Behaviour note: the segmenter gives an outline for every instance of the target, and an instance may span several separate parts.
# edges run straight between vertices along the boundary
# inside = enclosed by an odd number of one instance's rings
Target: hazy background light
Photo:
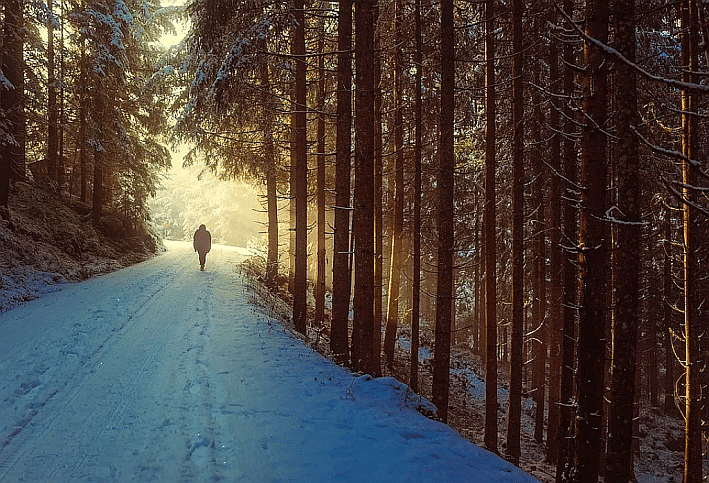
[[[181,20],[179,21],[174,21],[173,24],[176,30],[175,33],[165,33],[160,39],[160,43],[167,49],[181,41],[184,37],[188,29],[188,20]],[[184,6],[190,3],[182,0],[165,0],[160,3],[162,7]]]
[[[256,182],[250,184],[240,181],[224,181],[219,179],[203,165],[199,165],[183,168],[183,159],[188,149],[185,145],[172,150],[172,168],[167,172],[155,197],[148,202],[152,221],[159,232],[165,239],[191,241],[194,232],[200,224],[205,224],[212,235],[214,242],[227,245],[260,248],[265,244],[265,236],[267,217],[261,204],[259,187],[255,187]],[[188,21],[174,22],[177,33],[167,33],[161,37],[160,43],[167,49],[180,42],[188,30]],[[161,2],[162,7],[183,5],[190,3],[177,0]]]
[[[224,181],[219,179],[205,167],[199,165],[183,168],[182,161],[185,150],[173,152],[173,166],[167,174],[154,198],[148,204],[152,221],[159,232],[164,238],[172,240],[191,240],[194,232],[200,224],[205,224],[211,233],[214,242],[228,245],[259,248],[265,243],[265,234],[267,218],[261,205],[259,190],[251,184],[240,181]]]

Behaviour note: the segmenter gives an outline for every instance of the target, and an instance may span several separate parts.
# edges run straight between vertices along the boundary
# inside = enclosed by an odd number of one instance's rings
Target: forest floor
[[[144,226],[131,226],[115,213],[105,212],[98,227],[94,226],[90,218],[91,206],[65,195],[60,196],[51,190],[23,182],[12,182],[9,205],[10,211],[10,221],[0,219],[0,312],[55,289],[57,284],[64,281],[76,281],[111,272],[144,260],[163,249],[161,240]]]
[[[682,482],[684,439],[684,423],[681,417],[665,415],[661,408],[652,406],[644,399],[640,408],[638,431],[639,447],[634,461],[636,482],[641,483],[677,483]],[[485,370],[484,361],[464,344],[458,344],[452,348],[449,405],[449,425],[474,444],[484,447],[485,409]],[[524,396],[522,407],[521,455],[519,468],[543,482],[555,482],[556,467],[546,459],[546,444],[537,442],[534,437],[534,424],[536,407],[531,397]],[[382,375],[394,377],[404,383],[408,383],[410,375],[410,330],[406,327],[399,327],[394,360],[390,368],[382,362]],[[498,369],[498,449],[504,458],[506,451],[508,382],[509,371],[507,366],[501,365]],[[289,323],[290,319],[292,298],[285,286],[275,295],[262,286],[258,303],[265,304],[273,316],[278,318],[284,323]],[[430,401],[432,384],[432,347],[425,345],[420,348],[419,365],[419,395]],[[308,329],[309,346],[327,357],[332,356],[329,350],[329,322],[320,327],[310,323]],[[255,278],[261,278],[262,270],[252,258],[245,271]],[[709,474],[709,460],[704,459],[704,475]],[[433,334],[423,335],[422,340],[433,340]]]

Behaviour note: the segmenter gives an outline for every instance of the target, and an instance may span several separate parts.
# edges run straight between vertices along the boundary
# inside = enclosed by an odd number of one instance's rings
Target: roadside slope
[[[54,194],[24,182],[17,182],[12,185],[10,201],[11,222],[0,219],[0,312],[54,289],[54,284],[65,281],[83,280],[97,274],[107,273],[146,259],[161,248],[161,242],[144,227],[129,223],[114,214],[107,213],[102,217],[100,225],[96,228],[87,217],[91,207],[75,200],[71,202]]]

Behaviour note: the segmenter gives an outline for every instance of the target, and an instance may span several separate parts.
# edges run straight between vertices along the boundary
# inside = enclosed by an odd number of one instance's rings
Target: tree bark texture
[[[318,56],[318,85],[317,104],[318,108],[317,121],[317,201],[317,276],[315,284],[315,313],[314,318],[316,323],[323,323],[325,319],[326,253],[326,221],[325,217],[326,203],[326,159],[325,150],[326,142],[325,119],[326,75],[324,56]],[[319,47],[319,52],[323,52],[325,47],[324,37],[325,33],[324,19],[321,19]]]
[[[454,149],[454,114],[455,96],[454,92],[455,68],[453,0],[443,0],[441,6],[441,85],[439,167],[437,179],[438,185],[438,263],[435,336],[433,371],[433,402],[442,421],[447,423],[448,415],[450,366],[450,343],[452,320],[451,304],[453,293],[454,207],[453,203],[455,154]]]
[[[547,315],[547,274],[546,265],[547,257],[546,242],[547,226],[546,213],[547,207],[545,198],[547,174],[545,169],[544,160],[545,153],[542,148],[545,142],[542,138],[541,126],[546,124],[542,110],[542,102],[539,90],[534,88],[532,99],[534,106],[534,120],[531,124],[533,161],[536,183],[533,190],[532,204],[536,209],[536,218],[532,225],[534,236],[534,257],[532,283],[534,283],[532,312],[535,326],[529,329],[535,333],[531,340],[534,363],[532,367],[533,397],[535,404],[535,422],[534,435],[536,442],[543,442],[545,407],[546,377],[549,319]],[[536,62],[534,66],[534,78],[535,85],[541,85],[540,67]]]
[[[349,265],[350,241],[350,196],[352,99],[351,88],[352,66],[351,50],[352,36],[352,0],[344,0],[339,3],[338,18],[338,54],[337,77],[337,127],[335,181],[335,199],[333,257],[333,290],[331,336],[331,350],[337,362],[343,362],[349,358],[348,326],[351,286],[351,277]]]
[[[88,195],[87,191],[88,177],[88,152],[87,137],[88,129],[87,114],[89,110],[90,100],[88,93],[88,80],[86,50],[86,38],[82,34],[80,44],[80,88],[81,95],[79,103],[79,134],[78,138],[80,181],[80,201],[84,203],[87,202]],[[85,8],[82,1],[82,9]]]
[[[279,269],[278,254],[278,219],[277,184],[275,166],[272,165],[268,167],[266,175],[266,180],[268,224],[268,237],[267,260],[266,282],[268,287],[275,290],[277,287],[277,278]],[[269,147],[267,146],[266,151],[273,151],[273,144]],[[272,157],[270,163],[275,162]]]
[[[402,29],[404,10],[402,0],[396,0],[395,24],[396,48],[394,63],[395,99],[394,124],[395,176],[394,209],[394,224],[392,233],[391,254],[391,261],[389,273],[389,284],[387,294],[388,299],[387,308],[387,319],[384,346],[387,366],[391,366],[394,358],[394,352],[399,315],[399,305],[400,281],[403,253],[404,195],[404,148],[403,103],[403,83],[402,79],[404,67],[403,61],[403,36]]]
[[[495,54],[494,35],[495,23],[494,0],[486,0],[485,9],[485,23],[486,39],[485,46],[486,68],[486,127],[485,150],[485,206],[484,217],[485,269],[485,291],[486,361],[485,382],[486,394],[484,444],[489,451],[498,453],[497,434],[497,318],[496,295],[496,192],[495,188],[496,150],[495,142],[496,138],[495,119],[496,115],[495,72]]]
[[[296,330],[306,335],[307,319],[307,234],[308,227],[307,216],[307,197],[308,193],[307,178],[308,169],[307,156],[307,106],[306,61],[304,0],[294,0],[294,14],[296,23],[294,40],[295,86],[294,123],[295,161],[295,247],[295,263],[293,305],[293,320]]]
[[[578,340],[577,411],[575,418],[575,443],[573,480],[582,483],[595,483],[599,475],[599,460],[601,452],[601,432],[603,409],[606,311],[608,290],[607,265],[607,240],[603,239],[606,232],[607,158],[606,148],[607,110],[607,78],[608,62],[604,54],[597,48],[586,43],[584,47],[583,108],[585,116],[582,137],[582,151],[581,206],[579,232],[579,261],[581,297]],[[586,35],[604,43],[608,43],[608,0],[588,0],[586,4]]]
[[[638,123],[635,72],[625,64],[617,64],[616,88],[617,144],[615,148],[618,186],[617,213],[611,216],[618,217],[616,257],[622,262],[617,264],[616,312],[612,329],[611,383],[607,443],[605,477],[617,483],[633,481],[632,467],[632,453],[636,370],[639,297],[641,219],[640,196],[640,163],[638,149],[638,139],[633,130]],[[635,0],[627,0],[623,2],[615,2],[615,47],[631,62],[635,62]]]
[[[512,0],[513,44],[512,116],[513,130],[512,167],[512,232],[512,303],[510,377],[508,409],[507,452],[512,464],[519,464],[520,452],[522,377],[522,354],[524,323],[524,151],[524,103],[522,37],[522,15],[523,9],[522,0]]]
[[[263,115],[264,155],[266,166],[266,194],[268,221],[268,239],[266,273],[266,285],[273,290],[277,289],[278,263],[278,214],[275,145],[273,135],[273,113],[270,108],[271,86],[268,64],[264,62],[261,68],[261,79],[262,99],[264,111]]]
[[[703,359],[700,349],[700,340],[702,332],[698,315],[699,310],[698,263],[698,211],[695,207],[699,197],[696,188],[699,175],[697,166],[689,161],[685,160],[682,167],[683,193],[683,234],[684,248],[683,252],[684,304],[685,372],[685,432],[684,483],[697,483],[702,481],[701,379]],[[688,82],[698,82],[695,72],[698,70],[697,6],[694,0],[684,0],[682,7],[682,20],[683,32],[681,40],[683,65],[687,66],[683,73],[683,81]],[[689,160],[696,160],[698,155],[698,124],[697,117],[691,114],[698,110],[696,94],[684,91],[682,97],[682,154]]]
[[[9,218],[9,208],[10,180],[14,175],[23,175],[25,161],[23,156],[24,135],[25,131],[24,122],[24,74],[23,41],[22,32],[24,23],[23,8],[24,2],[17,0],[8,0],[4,2],[5,12],[3,39],[2,73],[13,88],[4,89],[0,98],[1,107],[5,113],[8,133],[12,140],[5,141],[0,158],[0,218]],[[19,164],[22,164],[23,172],[14,173]]]
[[[374,64],[374,10],[375,2],[371,0],[362,0],[357,2],[355,10],[355,26],[357,33],[355,44],[356,75],[355,160],[354,216],[353,223],[355,256],[354,319],[357,335],[353,343],[353,369],[372,374],[375,370],[373,362],[374,312],[374,202],[371,195],[374,185],[374,84],[373,80]]]
[[[296,109],[293,107],[290,117],[291,127],[289,135],[290,148],[289,185],[289,281],[288,290],[292,295],[294,292],[295,279],[296,249],[296,195],[297,159],[296,136]],[[295,86],[291,85],[289,91],[291,106],[295,106],[296,99]]]
[[[374,231],[375,235],[374,300],[374,319],[373,354],[375,371],[374,376],[380,377],[381,360],[383,309],[383,290],[384,240],[383,205],[383,150],[382,127],[382,107],[383,99],[381,85],[381,60],[380,29],[376,28],[379,20],[379,6],[377,2],[374,8],[375,36],[375,44],[374,79],[374,146],[375,152],[374,161],[375,165],[374,180],[374,220],[375,226]]]
[[[95,131],[92,133],[95,141],[94,147],[92,201],[92,218],[94,225],[98,225],[103,211],[103,207],[105,200],[104,183],[105,157],[105,148],[103,144],[106,140],[104,132],[106,121],[106,113],[105,113],[107,101],[105,91],[100,89],[93,89],[92,104],[92,114]]]
[[[562,228],[557,224],[561,222],[561,185],[562,181],[557,173],[561,173],[561,151],[560,138],[559,134],[553,134],[549,142],[550,147],[549,158],[552,169],[555,173],[550,179],[550,211],[551,219],[549,226],[551,243],[550,264],[550,297],[548,342],[549,350],[549,373],[547,443],[547,456],[550,462],[556,462],[558,456],[559,412],[561,377],[561,363],[563,331],[562,319],[563,309],[562,303],[563,289],[562,266]],[[549,44],[548,59],[550,70],[550,89],[554,92],[559,92],[558,85],[561,80],[558,67],[558,57],[559,53],[557,43],[553,41]],[[555,133],[560,130],[559,113],[560,108],[557,100],[551,99],[552,106],[549,112],[549,123],[551,128]]]
[[[572,252],[567,252],[562,266],[563,290],[563,307],[561,359],[560,405],[559,409],[558,452],[556,477],[557,481],[564,481],[571,468],[572,442],[571,434],[574,380],[577,301],[578,282],[576,265],[571,258]],[[565,187],[566,201],[563,207],[563,237],[568,240],[576,240],[578,227],[576,209],[573,201],[576,197],[577,165],[576,144],[572,137],[575,131],[574,114],[569,102],[565,102],[562,110],[564,119],[564,137],[562,153],[564,176],[567,181]],[[564,46],[562,54],[565,67],[563,75],[563,93],[567,96],[574,96],[574,73],[572,67],[575,62],[574,46],[568,41]],[[564,0],[563,8],[567,15],[573,15],[573,0]]]
[[[57,89],[55,73],[54,25],[52,20],[47,25],[47,91],[48,101],[47,160],[48,173],[51,179],[57,181],[60,177],[58,172],[59,158],[58,145],[58,120]],[[46,3],[48,11],[53,13],[52,1],[50,0]]]
[[[675,401],[675,373],[674,369],[676,364],[675,354],[673,348],[674,343],[672,332],[675,328],[673,323],[675,319],[674,300],[674,289],[675,285],[672,272],[672,257],[670,252],[673,233],[672,226],[672,209],[669,205],[664,208],[664,222],[665,246],[663,252],[663,305],[665,360],[665,368],[664,389],[665,397],[663,410],[667,415],[677,415],[677,407]]]
[[[423,47],[421,17],[421,0],[416,0],[415,9],[415,27],[416,45],[415,62],[416,66],[415,121],[414,174],[414,188],[413,215],[414,219],[413,238],[413,273],[412,294],[411,351],[410,358],[411,364],[409,385],[414,392],[418,392],[418,380],[420,321],[421,266],[421,207],[422,185],[422,53]]]

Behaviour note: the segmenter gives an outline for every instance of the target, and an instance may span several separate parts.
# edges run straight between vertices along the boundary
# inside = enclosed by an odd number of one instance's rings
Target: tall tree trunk
[[[448,421],[449,382],[450,372],[450,342],[452,319],[451,306],[453,294],[454,209],[454,146],[455,68],[453,0],[443,0],[441,4],[441,82],[439,166],[437,179],[439,200],[438,211],[438,261],[436,313],[432,401],[437,408],[439,416],[444,423]]]
[[[522,354],[524,323],[524,125],[524,106],[522,36],[522,19],[523,9],[522,0],[512,0],[513,41],[512,121],[513,127],[512,170],[512,216],[513,220],[512,249],[512,297],[510,380],[508,410],[507,451],[511,462],[515,465],[519,464],[520,452],[522,379]]]
[[[64,136],[66,121],[65,104],[65,93],[66,89],[65,76],[65,20],[66,16],[65,9],[65,4],[63,0],[60,0],[60,75],[59,106],[59,115],[58,154],[58,176],[57,180],[60,190],[64,186],[66,175],[66,171],[64,151]]]
[[[416,72],[415,81],[416,85],[414,114],[415,120],[414,173],[414,190],[413,215],[414,219],[413,234],[413,266],[411,340],[411,372],[409,384],[413,392],[418,392],[418,380],[420,320],[421,268],[421,226],[422,164],[422,47],[421,0],[416,0],[415,9],[415,27],[416,47],[415,58]]]
[[[261,79],[262,101],[264,107],[263,122],[264,144],[264,154],[266,165],[266,191],[268,222],[268,241],[266,271],[266,285],[273,290],[277,289],[278,263],[278,217],[276,167],[275,148],[273,136],[273,113],[270,108],[271,86],[268,64],[264,62],[261,68]]]
[[[348,326],[351,286],[351,276],[349,266],[350,253],[349,232],[350,216],[350,195],[352,100],[351,89],[352,65],[351,53],[352,27],[352,0],[343,0],[339,2],[338,19],[337,118],[336,162],[335,171],[335,196],[333,264],[333,289],[331,335],[331,350],[337,362],[344,363],[349,356],[348,337]]]
[[[397,0],[395,4],[395,39],[396,49],[394,63],[394,100],[395,104],[394,117],[395,182],[394,203],[394,224],[392,233],[391,254],[390,261],[387,312],[387,320],[384,347],[387,365],[391,367],[394,357],[394,351],[399,314],[400,277],[403,253],[403,244],[404,180],[404,151],[403,140],[404,136],[403,115],[403,71],[405,67],[403,57],[403,24],[404,8],[402,0]]]
[[[546,216],[545,189],[547,176],[544,167],[544,159],[545,154],[542,148],[544,141],[541,134],[541,126],[545,121],[542,111],[542,103],[539,89],[535,89],[533,94],[534,114],[535,121],[531,126],[534,158],[534,172],[537,178],[532,197],[537,214],[536,221],[533,225],[534,233],[534,249],[535,253],[533,266],[534,300],[533,310],[535,323],[537,327],[533,329],[535,334],[532,341],[534,363],[532,367],[533,373],[533,397],[535,404],[535,422],[534,437],[537,442],[542,443],[543,439],[544,426],[548,335],[547,300],[546,281],[547,277],[546,268],[546,235],[547,231]],[[534,63],[534,81],[536,85],[541,85],[540,64]]]
[[[685,396],[685,432],[684,483],[698,483],[702,480],[701,389],[700,375],[702,368],[702,357],[700,350],[701,327],[698,315],[699,307],[697,278],[699,274],[698,269],[698,211],[694,206],[699,198],[697,192],[693,187],[697,186],[698,167],[686,160],[683,164],[683,184],[684,282]],[[696,5],[694,0],[686,0],[682,5],[682,63],[686,68],[683,75],[684,82],[697,82],[695,71],[698,71]],[[695,94],[683,90],[682,98],[682,153],[689,160],[696,160],[698,156],[697,118],[694,114],[697,110],[697,100]]]
[[[355,44],[356,76],[355,161],[354,215],[353,222],[355,257],[354,323],[356,327],[357,337],[353,337],[353,369],[372,374],[375,370],[373,358],[374,334],[374,208],[371,194],[374,187],[374,86],[373,78],[374,68],[374,16],[375,0],[362,0],[357,2],[355,10],[355,26],[357,33]]]
[[[474,330],[473,335],[474,353],[482,357],[485,352],[484,347],[484,284],[483,280],[484,272],[484,246],[482,234],[482,222],[481,224],[482,213],[481,204],[476,195],[476,212],[474,228],[475,236],[475,248],[476,252],[475,263],[475,293]]]
[[[293,305],[293,319],[296,330],[306,335],[307,317],[307,232],[308,228],[307,217],[307,174],[308,170],[307,161],[307,102],[305,28],[304,0],[295,0],[294,7],[294,12],[296,24],[294,41],[295,69],[295,163],[295,202],[296,206],[295,227],[295,263]]]
[[[601,452],[601,430],[603,410],[607,281],[607,240],[603,240],[606,232],[604,220],[606,216],[607,172],[606,134],[603,130],[607,128],[607,78],[608,62],[603,52],[599,49],[586,43],[584,47],[585,68],[583,78],[583,108],[585,115],[582,142],[582,177],[581,206],[579,233],[579,263],[582,298],[580,309],[578,344],[578,366],[577,411],[575,419],[575,443],[573,480],[581,483],[596,482],[599,475],[599,460]],[[608,0],[588,0],[586,4],[586,35],[607,44],[608,40]]]
[[[604,358],[604,383],[603,412],[602,424],[600,430],[600,435],[607,436],[610,400],[609,389],[611,385],[611,369],[612,329],[617,319],[616,303],[617,299],[618,266],[619,260],[617,255],[618,237],[618,228],[616,223],[611,223],[606,219],[605,230],[605,238],[609,240],[607,279],[607,304],[608,312],[605,327],[605,340],[611,343],[604,344],[607,352]],[[615,143],[611,143],[607,150],[607,186],[606,207],[616,207],[619,194],[617,188],[617,155]],[[608,112],[616,113],[615,99],[616,101],[615,90],[616,76],[614,71],[610,71],[608,77]],[[598,467],[605,470],[607,441],[604,437],[601,443],[601,454]]]
[[[54,20],[52,17],[47,24],[47,46],[48,104],[48,125],[47,148],[48,146],[47,161],[48,173],[51,179],[56,181],[59,179],[58,168],[58,123],[57,88],[55,73],[54,25]],[[47,4],[47,8],[51,16],[53,16],[53,5],[52,0],[48,0]]]
[[[94,225],[98,225],[102,214],[104,202],[104,172],[105,150],[103,144],[106,140],[104,135],[105,113],[106,106],[105,91],[98,89],[93,89],[94,95],[92,98],[92,108],[93,122],[97,129],[94,135],[96,140],[94,150],[94,159],[92,199],[92,216]]]
[[[485,23],[486,39],[485,46],[486,68],[486,124],[485,157],[485,210],[484,215],[485,251],[486,353],[485,387],[486,391],[484,443],[488,450],[498,454],[497,435],[497,327],[496,292],[496,198],[495,181],[496,159],[496,127],[495,122],[496,114],[495,73],[494,68],[495,54],[494,35],[495,23],[494,0],[486,0],[485,9]]]
[[[634,480],[632,469],[632,451],[637,351],[638,313],[640,262],[640,228],[641,218],[638,140],[633,130],[638,123],[635,71],[624,63],[618,63],[616,81],[617,144],[615,148],[617,169],[618,197],[617,201],[618,211],[614,216],[619,217],[620,221],[617,225],[617,259],[623,262],[617,264],[616,310],[612,331],[611,382],[605,474],[606,479],[620,483]],[[623,2],[615,2],[615,47],[630,61],[635,62],[635,0],[627,0]]]
[[[82,34],[80,44],[80,82],[79,91],[81,94],[79,102],[79,134],[78,138],[79,150],[80,190],[80,201],[86,204],[88,197],[87,189],[88,181],[88,147],[87,140],[88,130],[87,113],[89,112],[90,98],[88,94],[88,78],[86,48],[86,36]],[[82,11],[85,7],[82,0]]]
[[[326,143],[325,118],[326,74],[324,56],[320,55],[318,59],[318,69],[319,77],[318,81],[317,106],[318,111],[317,118],[317,237],[317,276],[315,286],[315,322],[323,324],[325,317],[326,247],[326,225],[325,213],[326,195],[326,182],[325,173],[326,162],[325,149]],[[319,44],[318,51],[322,53],[325,49],[325,28],[324,19],[321,19]]]
[[[549,124],[553,132],[549,141],[550,150],[549,155],[550,163],[554,173],[550,180],[550,201],[551,221],[549,227],[550,231],[551,247],[550,260],[551,284],[548,339],[549,343],[549,388],[548,395],[547,456],[549,461],[556,463],[558,456],[559,412],[560,395],[562,342],[563,329],[562,322],[562,299],[563,289],[561,249],[562,239],[561,227],[557,225],[561,220],[561,180],[559,174],[561,170],[560,160],[561,156],[560,136],[556,133],[560,130],[559,115],[560,108],[556,99],[552,99],[549,114]],[[558,65],[558,47],[556,42],[552,41],[549,46],[548,55],[548,60],[550,67],[550,90],[554,93],[558,92],[558,86],[560,80]]]
[[[672,247],[673,232],[672,227],[672,207],[666,206],[664,212],[664,228],[665,244],[663,252],[663,309],[665,360],[665,369],[664,388],[665,398],[663,407],[665,414],[672,415],[677,415],[677,407],[675,403],[675,375],[674,368],[676,364],[673,337],[675,315],[674,306],[674,289],[675,285],[672,273],[672,257],[670,251]]]
[[[278,256],[278,215],[277,192],[277,186],[275,160],[271,157],[270,165],[267,169],[266,177],[267,191],[268,234],[267,264],[266,277],[267,286],[273,290],[277,290],[277,278],[279,269]],[[273,151],[273,138],[267,143],[271,146],[266,148],[266,152]]]
[[[662,312],[661,308],[657,306],[659,283],[649,289],[653,292],[651,298],[653,303],[650,307],[650,301],[646,302],[640,316],[640,320],[644,319],[648,320],[647,333],[644,350],[647,350],[647,363],[648,387],[650,403],[652,407],[659,407],[659,379],[660,369],[658,357],[658,328],[661,324],[658,320],[658,315]],[[649,243],[650,237],[648,237],[643,252],[647,254],[655,264],[657,260],[650,252],[651,248]],[[643,269],[643,263],[641,260],[641,272]],[[639,328],[642,334],[643,329]]]
[[[13,140],[3,140],[4,145],[0,157],[0,219],[9,219],[9,209],[10,179],[14,176],[23,177],[25,161],[24,156],[25,117],[24,112],[24,79],[23,36],[24,23],[23,8],[24,2],[17,0],[8,0],[4,2],[5,10],[3,38],[2,73],[13,87],[3,90],[0,102],[6,117],[7,133]],[[21,164],[22,171],[18,171]]]
[[[290,129],[289,136],[290,148],[289,157],[290,161],[289,172],[289,251],[289,271],[288,290],[293,295],[295,288],[296,240],[296,198],[297,156],[297,150],[296,109],[294,108],[296,101],[295,86],[291,85],[289,89],[290,101],[292,108],[290,116]],[[293,38],[296,34],[292,33]]]
[[[575,349],[577,304],[578,281],[576,265],[569,252],[564,260],[562,271],[563,287],[563,305],[561,370],[558,445],[556,481],[567,480],[568,472],[571,471],[572,443],[571,433],[573,398]],[[569,102],[564,102],[563,109],[564,125],[563,158],[564,177],[567,181],[567,200],[563,208],[563,236],[569,240],[575,240],[578,231],[575,203],[571,201],[576,197],[577,164],[576,143],[572,140],[575,129],[574,115]],[[563,95],[570,97],[574,95],[574,73],[572,67],[575,62],[574,45],[568,42],[564,44],[562,55],[565,66],[563,78]],[[573,0],[564,0],[563,8],[567,15],[573,15]]]
[[[374,320],[373,349],[374,365],[376,372],[372,375],[376,377],[380,376],[381,361],[383,309],[383,265],[384,259],[383,252],[384,248],[383,201],[383,150],[382,127],[382,105],[383,99],[381,87],[381,42],[379,33],[381,29],[377,28],[379,17],[379,7],[376,3],[374,12],[375,32],[375,45],[374,80],[375,97],[374,114],[375,118],[374,135],[375,154],[374,159],[375,164],[374,181],[375,243],[374,294]]]

